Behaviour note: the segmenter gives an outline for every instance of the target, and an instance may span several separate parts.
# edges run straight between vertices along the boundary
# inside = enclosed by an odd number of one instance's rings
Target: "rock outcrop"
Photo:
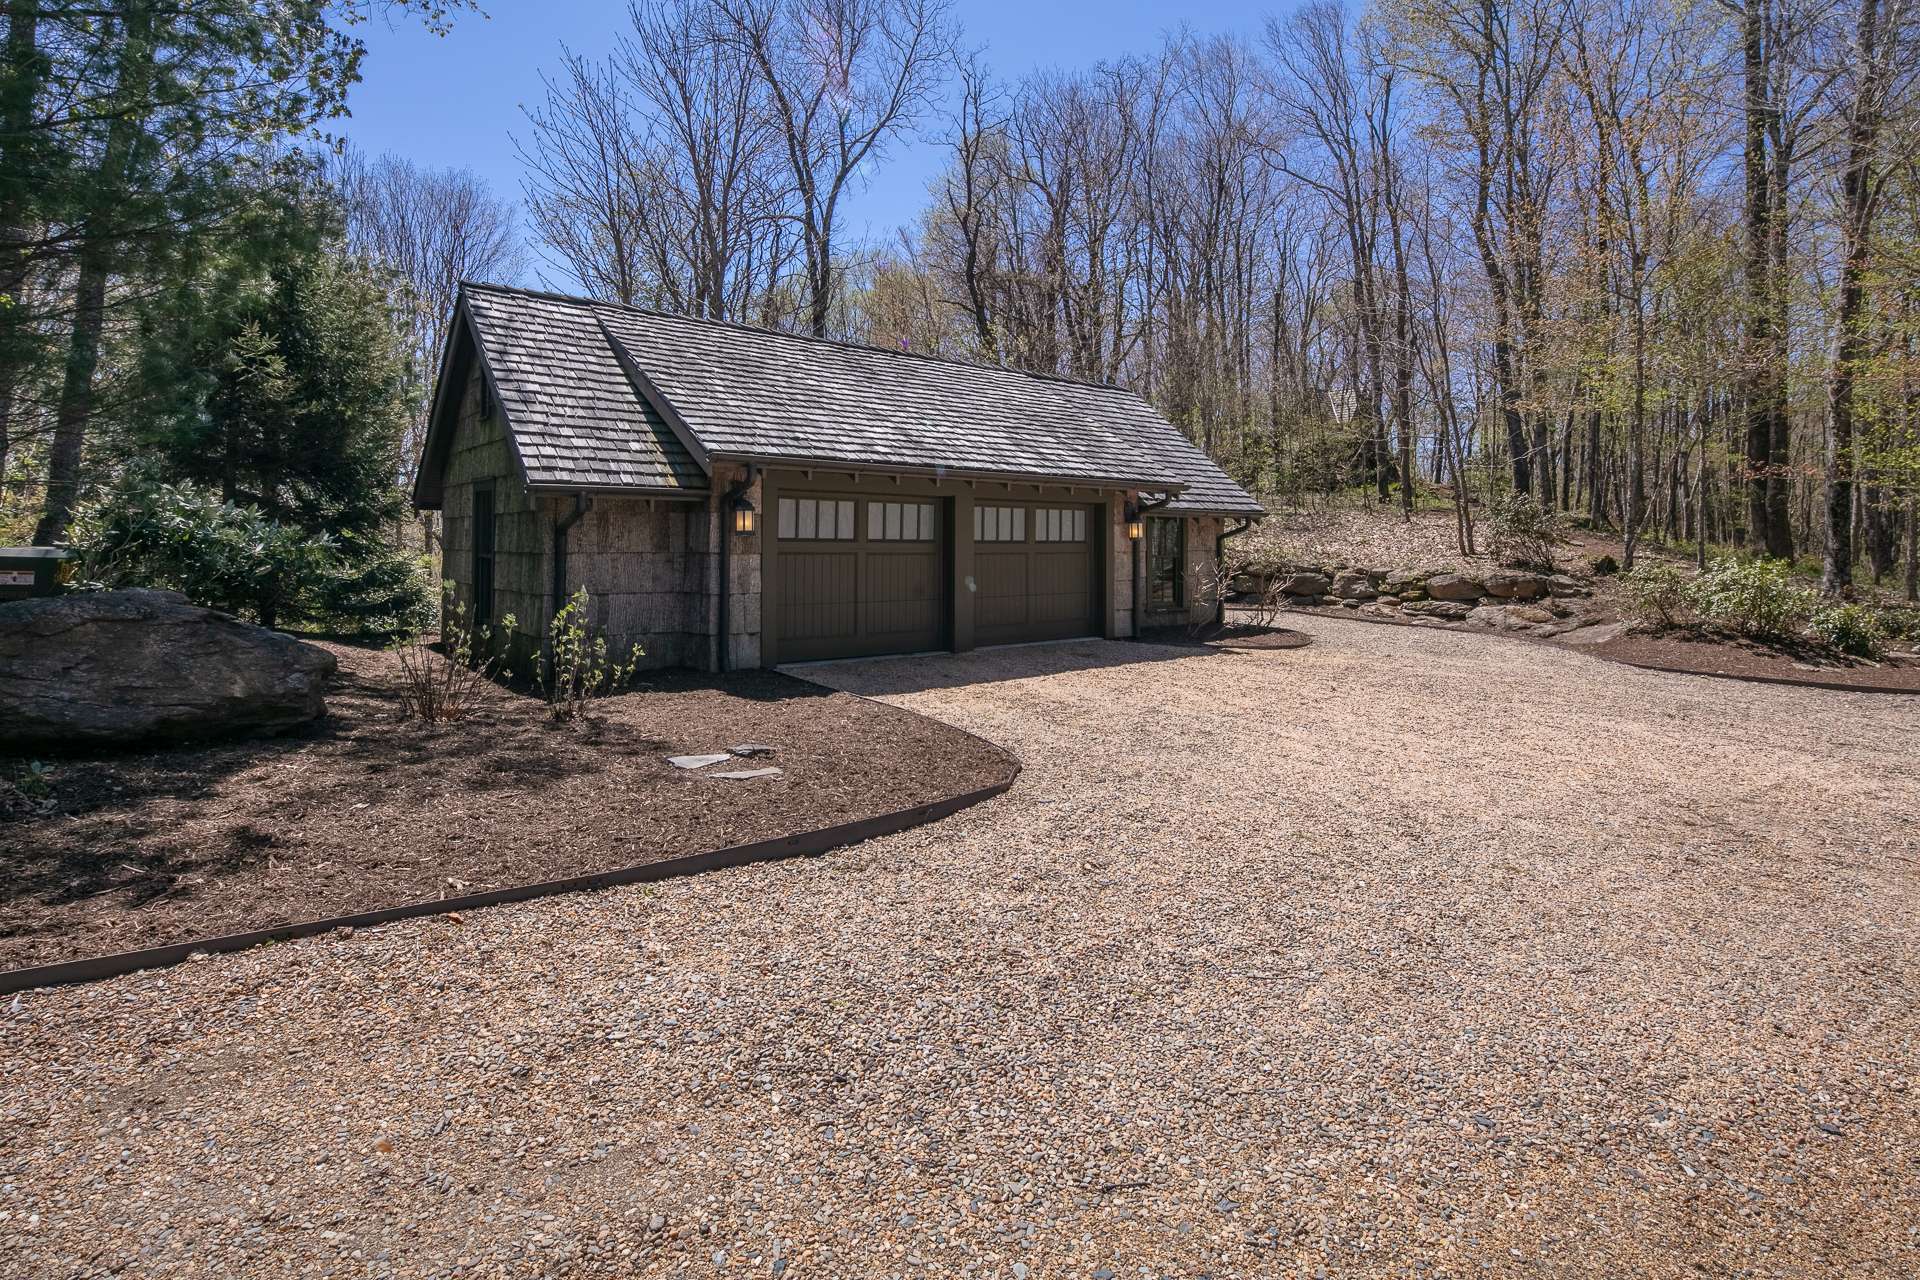
[[[1474,601],[1487,594],[1485,584],[1479,580],[1458,574],[1442,573],[1428,578],[1425,584],[1425,590],[1432,599],[1443,601]]]
[[[324,714],[323,685],[337,664],[326,650],[191,603],[177,592],[125,589],[0,603],[0,750],[75,750],[155,741],[205,739],[283,732]]]

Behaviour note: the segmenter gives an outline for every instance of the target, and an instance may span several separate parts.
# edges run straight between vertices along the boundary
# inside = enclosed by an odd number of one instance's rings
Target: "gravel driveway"
[[[1915,1089],[1920,953],[1920,701],[1667,677],[1523,642],[1315,619],[1306,651],[1218,654],[1093,642],[813,669],[811,676],[950,720],[1016,750],[1028,770],[1010,794],[943,823],[831,856],[271,947],[144,976],[27,996],[0,1017],[0,1275],[758,1275],[866,1277],[1909,1275],[1920,1273],[1920,1099]]]

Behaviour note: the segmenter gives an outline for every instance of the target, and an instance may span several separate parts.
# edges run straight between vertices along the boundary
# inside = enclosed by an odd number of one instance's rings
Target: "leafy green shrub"
[[[435,613],[435,595],[430,586],[430,560],[392,543],[344,531],[334,540],[339,552],[308,598],[297,602],[303,616],[339,631],[385,640],[418,634],[432,626]]]
[[[1808,632],[1822,644],[1845,653],[1877,660],[1884,655],[1889,637],[1886,628],[1875,611],[1858,603],[1844,603],[1820,609],[1813,614],[1808,624]]]
[[[346,633],[382,636],[415,633],[431,621],[432,600],[421,561],[389,543],[366,537],[313,535],[273,520],[256,507],[225,502],[214,490],[190,483],[157,483],[132,474],[110,494],[83,512],[74,532],[81,582],[93,588],[151,587],[177,590],[198,604],[247,617],[268,626],[311,624]]]
[[[558,721],[579,718],[593,699],[616,693],[630,683],[638,661],[645,652],[635,643],[624,662],[610,659],[604,631],[589,623],[589,597],[585,588],[577,589],[549,623],[548,650],[538,682],[547,700],[552,717]]]
[[[1792,576],[1787,565],[1780,560],[1725,557],[1715,560],[1693,585],[1690,603],[1705,619],[1756,637],[1780,638],[1794,635],[1813,616],[1819,600],[1812,590]]]
[[[1560,515],[1546,509],[1529,494],[1507,493],[1496,499],[1490,510],[1487,524],[1488,550],[1500,563],[1552,572],[1556,567],[1554,548],[1564,540],[1563,525]]]
[[[454,597],[452,581],[442,584],[449,602],[441,630],[441,645],[438,651],[417,634],[399,649],[403,712],[432,724],[464,718],[476,708],[492,689],[495,677],[507,674],[490,626],[470,616],[465,604]],[[516,622],[511,613],[502,619],[502,629],[510,633]]]
[[[1695,577],[1679,565],[1669,561],[1650,561],[1633,570],[1622,579],[1627,612],[1636,619],[1663,627],[1677,626],[1692,609]]]
[[[333,542],[272,521],[256,508],[227,503],[212,491],[193,484],[145,484],[134,478],[82,514],[74,542],[80,554],[79,579],[96,588],[149,587],[178,590],[199,604],[233,613],[259,616],[281,602],[314,589],[325,576],[337,553]]]

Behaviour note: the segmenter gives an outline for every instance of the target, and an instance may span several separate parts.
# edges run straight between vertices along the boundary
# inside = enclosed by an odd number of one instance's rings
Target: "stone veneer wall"
[[[1109,600],[1112,613],[1112,635],[1117,638],[1131,637],[1133,633],[1134,569],[1134,549],[1126,534],[1126,507],[1135,497],[1129,493],[1124,500],[1110,502],[1110,520],[1108,542],[1111,564]]]
[[[755,531],[747,536],[732,533],[733,513],[719,510],[723,495],[739,479],[742,468],[719,463],[713,478],[714,524],[719,536],[731,538],[729,561],[729,670],[759,668],[761,661],[762,572],[761,541],[767,534],[767,521],[772,518],[764,498],[763,480],[758,472],[745,494],[757,511]],[[714,630],[718,622],[709,622],[708,634]],[[717,580],[717,556],[713,572]]]
[[[512,614],[516,621],[515,634],[536,644],[546,621],[549,585],[550,521],[535,497],[520,484],[500,414],[482,418],[479,374],[474,374],[463,391],[456,435],[448,457],[443,492],[442,523],[442,573],[454,586],[454,596],[464,605],[472,605],[473,495],[476,485],[491,484],[494,491],[495,529],[494,618],[485,620],[497,630],[500,619]]]
[[[568,534],[565,590],[588,589],[592,623],[606,628],[611,649],[622,654],[634,642],[646,650],[641,667],[708,666],[712,660],[710,605],[714,569],[712,504],[705,502],[678,502],[595,494]],[[531,494],[519,481],[500,415],[480,416],[480,378],[476,370],[463,393],[458,430],[450,452],[443,496],[443,571],[461,602],[472,601],[472,494],[477,485],[491,483],[495,497],[495,624],[510,614],[516,621],[508,641],[518,663],[541,648],[550,616],[553,534],[556,523],[575,510],[572,494]]]
[[[583,586],[589,594],[591,621],[605,628],[611,650],[623,654],[636,642],[644,649],[641,668],[708,665],[710,624],[705,617],[711,541],[709,507],[704,503],[614,497],[591,494],[587,511],[569,530],[565,587],[570,594]],[[570,496],[544,498],[555,521],[574,508]]]

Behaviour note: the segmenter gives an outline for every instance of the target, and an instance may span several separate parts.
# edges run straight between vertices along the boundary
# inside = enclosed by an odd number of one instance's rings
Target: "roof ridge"
[[[645,316],[681,321],[824,346],[868,352],[968,369],[1006,373],[1037,380],[1138,395],[1116,383],[1024,369],[1002,364],[997,365],[847,340],[817,337],[784,330],[600,300],[546,290],[462,279],[458,283],[459,290],[474,289],[532,297],[590,308],[605,308]]]

